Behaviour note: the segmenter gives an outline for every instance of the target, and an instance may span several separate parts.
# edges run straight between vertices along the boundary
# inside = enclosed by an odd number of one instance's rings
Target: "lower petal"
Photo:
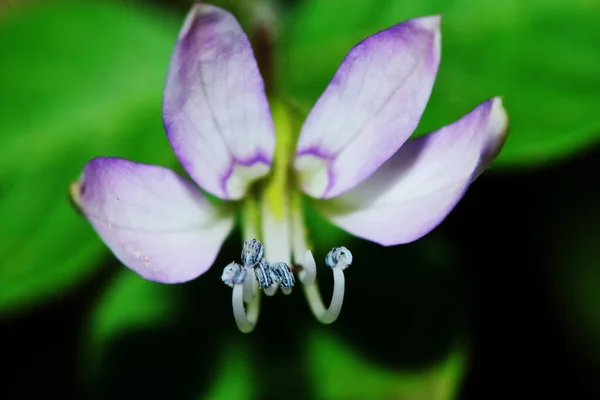
[[[84,214],[107,245],[122,263],[146,279],[166,283],[174,283],[188,281],[207,271],[214,261],[223,242],[233,227],[233,215],[221,215],[214,206],[210,204],[197,187],[174,172],[163,167],[140,164],[117,158],[96,158],[87,164],[79,184],[78,203]]]
[[[384,245],[393,245],[411,242],[424,236],[441,223],[462,197],[470,184],[489,164],[499,152],[506,138],[508,120],[500,98],[494,98],[481,104],[463,118],[432,133],[406,143],[375,173],[358,187],[337,198],[315,202],[316,207],[331,221],[356,236]]]

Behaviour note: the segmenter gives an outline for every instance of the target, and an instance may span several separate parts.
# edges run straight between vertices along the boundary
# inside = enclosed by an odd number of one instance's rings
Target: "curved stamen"
[[[254,276],[254,273],[250,273],[243,283],[234,284],[232,298],[232,304],[235,321],[240,331],[244,333],[250,333],[255,327],[258,319],[260,307],[260,293],[258,290],[258,285]],[[246,311],[244,306],[245,298],[251,298]],[[250,288],[250,296],[246,295],[247,288]],[[249,285],[245,283],[249,281]]]
[[[311,284],[305,284],[308,274],[300,278],[303,284],[305,293],[311,310],[315,316],[321,323],[328,324],[334,322],[338,317],[341,311],[345,290],[345,279],[343,270],[351,264],[352,260],[352,255],[346,248],[342,247],[332,249],[326,258],[326,263],[333,269],[334,283],[334,287],[331,301],[329,307],[325,308],[318,286],[315,279]],[[310,249],[305,252],[305,261],[303,267],[304,271],[315,271],[316,276],[316,263]]]
[[[243,283],[243,301],[248,304],[252,303],[257,295],[257,291],[254,287],[254,277],[253,279],[254,272],[254,268],[248,267],[244,270],[249,271],[250,279],[246,278]]]
[[[241,255],[243,266],[235,262],[230,263],[224,268],[221,280],[227,285],[233,288],[232,299],[232,304],[235,321],[240,331],[244,333],[251,332],[255,327],[259,315],[261,288],[267,296],[273,296],[279,288],[285,295],[290,294],[295,283],[295,278],[289,264],[281,261],[272,263],[262,256],[265,248],[258,240],[252,239],[244,243],[244,248]],[[346,247],[336,247],[327,254],[324,262],[333,270],[334,284],[332,297],[328,309],[324,306],[316,280],[316,263],[310,250],[305,251],[304,258],[298,277],[303,285],[308,302],[312,312],[321,323],[328,324],[334,322],[338,317],[341,311],[345,290],[345,279],[343,270],[352,264],[352,254]],[[302,240],[298,240],[294,249],[294,260],[298,259],[302,248],[306,249]]]

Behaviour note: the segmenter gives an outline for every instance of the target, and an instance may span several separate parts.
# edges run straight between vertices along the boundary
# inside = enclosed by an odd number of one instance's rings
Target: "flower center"
[[[333,323],[339,315],[343,301],[345,280],[343,272],[352,262],[352,254],[344,246],[331,249],[324,262],[332,269],[334,277],[334,288],[331,302],[328,308],[324,306],[316,280],[316,263],[307,243],[307,234],[302,211],[302,195],[297,188],[292,164],[297,136],[299,131],[290,109],[280,102],[272,102],[271,107],[276,129],[276,147],[271,173],[265,181],[257,183],[244,200],[243,211],[243,235],[245,241],[241,256],[241,264],[232,263],[225,267],[221,280],[233,288],[232,302],[235,320],[241,332],[249,332],[254,329],[259,313],[261,291],[270,296],[275,295],[279,289],[286,295],[291,293],[293,287],[297,281],[302,285],[310,307],[316,318],[323,323]]]

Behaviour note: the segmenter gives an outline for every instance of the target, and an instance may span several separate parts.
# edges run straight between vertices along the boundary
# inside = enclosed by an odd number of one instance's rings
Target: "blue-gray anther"
[[[264,249],[262,243],[256,239],[252,239],[245,242],[242,250],[241,257],[242,262],[245,267],[252,267],[259,262],[263,255]]]
[[[346,247],[340,246],[341,247],[336,247],[331,250],[327,255],[325,259],[325,264],[334,269],[339,262],[340,268],[344,269],[351,265],[353,258],[351,253]]]
[[[264,258],[262,258],[259,263],[254,266],[254,270],[258,283],[259,289],[265,289],[270,287],[273,283],[273,281],[268,260]]]
[[[229,263],[224,269],[222,274],[221,279],[225,284],[231,287],[237,284],[241,284],[245,281],[247,274],[246,269],[240,265],[234,262]]]
[[[295,279],[293,274],[288,264],[281,262],[275,262],[270,265],[270,271],[273,278],[273,281],[278,283],[282,289],[291,289],[295,284]]]

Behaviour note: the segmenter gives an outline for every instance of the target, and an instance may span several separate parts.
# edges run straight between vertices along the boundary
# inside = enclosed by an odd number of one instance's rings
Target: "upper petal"
[[[250,182],[268,173],[274,150],[274,127],[261,76],[248,39],[235,19],[231,14],[217,7],[204,4],[195,4],[190,11],[180,32],[177,44],[171,59],[163,100],[163,119],[168,138],[183,167],[202,188],[223,199],[238,199],[243,196]]]
[[[416,128],[429,98],[438,68],[440,56],[440,45],[439,16],[432,16],[410,20],[373,35],[357,45],[349,52],[332,80],[310,113],[302,128],[297,149],[295,164],[303,190],[313,197],[328,198],[337,196],[354,187],[370,175],[404,143]]]
[[[122,263],[146,279],[167,283],[183,282],[195,278],[209,269],[216,257],[223,242],[233,226],[233,216],[220,215],[195,186],[171,170],[161,167],[142,164],[116,158],[97,158],[86,164],[79,188],[79,205],[85,215],[103,240]]]
[[[410,242],[420,238],[436,227],[448,214],[463,195],[469,185],[487,166],[499,152],[505,140],[508,124],[508,120],[500,98],[494,98],[481,104],[461,119],[430,134],[408,142],[374,174],[359,186],[338,198],[316,202],[317,206],[332,222],[359,237],[385,245],[392,245]]]

